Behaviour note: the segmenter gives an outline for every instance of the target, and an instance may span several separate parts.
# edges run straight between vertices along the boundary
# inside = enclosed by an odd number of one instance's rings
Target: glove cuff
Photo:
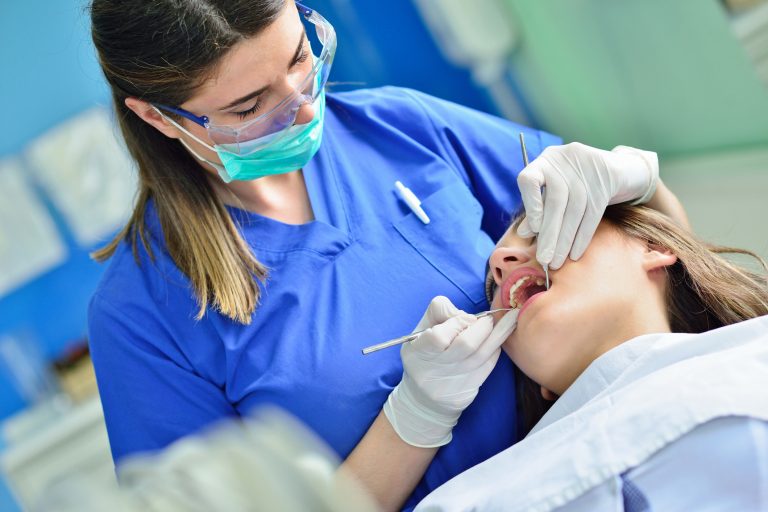
[[[654,152],[642,150],[626,146],[617,146],[611,152],[618,153],[630,154],[641,159],[643,164],[643,171],[650,171],[650,182],[646,172],[631,172],[628,168],[624,172],[628,173],[624,177],[628,179],[628,183],[612,198],[609,204],[615,204],[630,201],[630,205],[638,205],[647,203],[654,196],[659,180],[659,167],[657,154]],[[637,181],[641,180],[641,183],[632,183],[633,179]],[[644,191],[638,198],[638,190]]]
[[[419,404],[409,391],[407,386],[402,381],[391,392],[383,408],[384,413],[395,431],[403,441],[413,446],[425,448],[439,447],[448,444],[452,438],[452,430],[458,420],[460,413],[453,415],[440,414],[430,410]]]

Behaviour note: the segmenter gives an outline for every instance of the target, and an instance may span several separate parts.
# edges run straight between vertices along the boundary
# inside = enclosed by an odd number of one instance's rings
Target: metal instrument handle
[[[415,340],[418,336],[427,329],[424,329],[407,335],[361,349],[362,350],[363,356],[389,347],[398,345]],[[513,308],[500,308],[478,313],[474,315],[477,318],[481,318],[497,312],[508,311]]]

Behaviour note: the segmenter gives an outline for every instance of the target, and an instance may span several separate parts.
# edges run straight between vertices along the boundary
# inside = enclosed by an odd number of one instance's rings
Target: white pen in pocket
[[[423,224],[430,224],[430,219],[421,206],[421,202],[417,196],[408,188],[403,185],[399,180],[395,182],[396,192],[406,204],[421,221]]]

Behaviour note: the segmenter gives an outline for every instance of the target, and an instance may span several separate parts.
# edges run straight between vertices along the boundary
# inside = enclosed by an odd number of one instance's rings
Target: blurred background
[[[331,79],[336,90],[387,85],[409,87],[604,149],[624,144],[659,152],[662,178],[684,203],[696,232],[710,241],[747,248],[768,259],[768,93],[768,3],[760,0],[471,0],[305,0],[336,27],[339,43]],[[0,90],[3,118],[0,141],[0,465],[0,511],[26,509],[50,482],[77,471],[107,481],[113,473],[87,348],[86,313],[89,298],[104,268],[87,255],[113,236],[130,211],[136,177],[112,122],[108,94],[90,42],[87,3],[82,0],[0,1],[0,51],[3,73]]]

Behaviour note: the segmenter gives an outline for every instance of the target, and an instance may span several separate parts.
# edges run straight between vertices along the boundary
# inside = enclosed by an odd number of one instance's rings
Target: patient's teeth
[[[541,277],[536,277],[529,275],[521,278],[516,281],[511,287],[509,291],[509,301],[510,307],[514,309],[520,306],[517,302],[515,295],[518,290],[525,282],[529,280],[534,279],[535,284],[539,286],[544,286],[545,282],[545,279]]]
[[[515,282],[510,289],[509,294],[509,299],[510,307],[517,308],[518,306],[515,296],[516,291],[527,281],[533,277],[531,276],[524,276]]]

